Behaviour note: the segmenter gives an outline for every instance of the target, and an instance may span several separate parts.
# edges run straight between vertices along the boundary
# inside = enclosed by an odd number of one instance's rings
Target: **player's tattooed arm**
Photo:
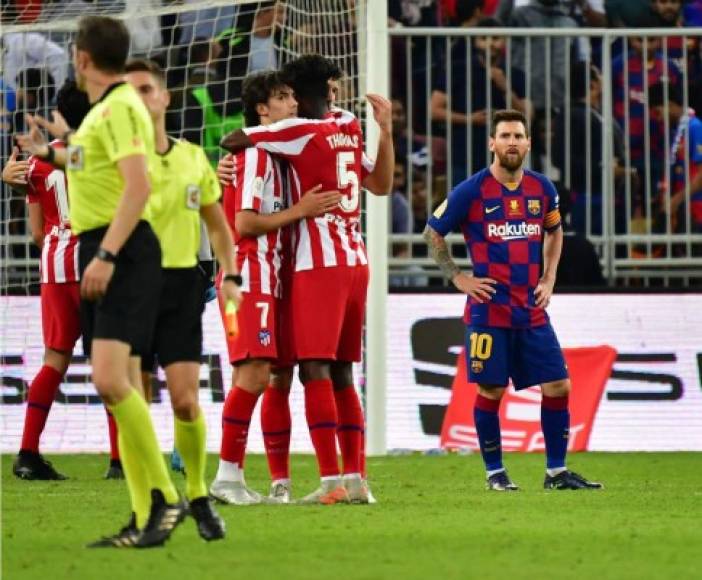
[[[243,130],[239,129],[224,136],[220,142],[220,147],[232,153],[235,153],[249,147],[254,145],[253,141],[249,138]]]
[[[423,236],[428,245],[433,258],[443,273],[454,285],[461,292],[468,295],[479,303],[489,302],[496,291],[494,286],[497,282],[490,278],[481,278],[462,272],[450,256],[449,249],[444,238],[427,224],[424,231]]]
[[[423,233],[423,237],[427,244],[431,253],[432,257],[439,267],[446,278],[452,281],[455,276],[460,273],[460,269],[450,255],[448,246],[443,236],[442,236],[427,224]]]

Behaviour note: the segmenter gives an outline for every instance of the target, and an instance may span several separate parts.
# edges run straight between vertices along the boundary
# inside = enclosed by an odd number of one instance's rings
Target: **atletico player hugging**
[[[80,338],[78,248],[78,238],[72,232],[69,220],[67,186],[64,172],[50,163],[35,156],[23,161],[17,160],[18,150],[14,150],[3,172],[3,180],[16,190],[26,194],[32,238],[41,249],[40,271],[42,332],[45,349],[43,365],[33,380],[29,389],[21,447],[13,466],[13,472],[19,479],[38,480],[62,480],[67,478],[55,470],[39,453],[39,441],[58,389],[68,368],[76,341]],[[87,95],[78,89],[73,81],[67,81],[57,94],[58,122],[65,122],[65,130],[77,128],[90,108]],[[65,149],[64,140],[55,140],[51,146]]]

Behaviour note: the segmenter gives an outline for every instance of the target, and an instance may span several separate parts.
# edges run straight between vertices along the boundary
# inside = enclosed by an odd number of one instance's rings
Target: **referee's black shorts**
[[[175,362],[200,362],[202,347],[202,315],[205,303],[204,299],[205,279],[197,266],[192,268],[163,268],[163,281],[158,314],[155,327],[154,338],[151,349],[147,353],[142,355],[142,371],[153,370],[155,358],[163,369]]]
[[[81,300],[81,324],[85,354],[90,357],[93,338],[116,340],[129,344],[134,354],[146,351],[152,342],[162,283],[161,251],[159,242],[148,222],[141,220],[119,252],[113,276],[107,288],[106,294],[98,301]],[[79,265],[81,277],[102,243],[107,227],[103,227],[80,233]]]

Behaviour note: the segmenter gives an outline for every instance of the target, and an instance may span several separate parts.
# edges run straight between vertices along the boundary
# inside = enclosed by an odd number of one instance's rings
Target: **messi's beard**
[[[502,154],[495,152],[499,162],[500,166],[504,169],[510,172],[515,172],[521,169],[525,155],[521,155],[518,153],[510,154],[506,153]]]

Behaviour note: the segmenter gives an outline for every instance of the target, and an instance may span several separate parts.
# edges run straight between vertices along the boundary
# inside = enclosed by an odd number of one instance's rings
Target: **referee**
[[[155,148],[158,159],[153,177],[152,210],[152,223],[162,247],[163,283],[153,345],[148,354],[156,357],[165,371],[167,385],[175,417],[175,446],[183,458],[186,480],[186,492],[191,514],[196,521],[201,537],[207,541],[224,538],[224,523],[215,511],[209,499],[204,477],[206,461],[206,424],[198,399],[200,366],[202,346],[202,318],[206,280],[198,267],[198,254],[201,239],[200,218],[204,221],[217,257],[224,274],[221,291],[225,298],[238,304],[241,298],[239,287],[240,280],[235,265],[233,240],[223,212],[218,202],[221,192],[217,177],[202,148],[186,141],[171,138],[166,134],[165,118],[170,99],[163,70],[153,61],[138,59],[127,62],[125,79],[136,89],[150,113],[155,129]]]
[[[186,504],[180,498],[169,476],[157,440],[147,405],[141,393],[139,353],[147,352],[152,341],[161,285],[161,252],[158,240],[149,223],[151,208],[149,174],[153,174],[158,163],[155,152],[154,127],[148,112],[137,92],[122,80],[130,42],[129,32],[121,21],[109,17],[87,16],[79,21],[72,57],[78,86],[88,94],[92,108],[76,132],[70,136],[68,151],[48,147],[33,121],[31,133],[17,138],[20,145],[31,153],[67,169],[71,226],[80,239],[81,319],[84,349],[91,358],[95,386],[114,417],[119,430],[119,444],[133,512],[128,524],[115,534],[92,543],[89,547],[149,547],[163,544],[186,515]]]

